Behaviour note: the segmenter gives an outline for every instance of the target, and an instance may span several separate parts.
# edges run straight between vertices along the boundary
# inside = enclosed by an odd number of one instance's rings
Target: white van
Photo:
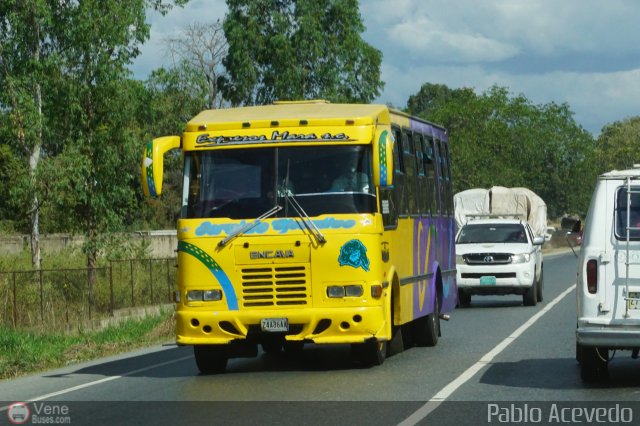
[[[640,345],[640,167],[629,170],[613,171],[604,174],[599,177],[592,197],[583,234],[582,247],[578,258],[576,356],[581,365],[581,376],[584,381],[600,380],[607,377],[609,361],[618,350],[631,350],[632,358],[637,358]]]

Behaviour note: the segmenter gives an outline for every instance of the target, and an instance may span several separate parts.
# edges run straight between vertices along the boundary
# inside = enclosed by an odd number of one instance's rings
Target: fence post
[[[153,298],[154,300],[153,293],[153,284],[152,265],[152,259],[149,259],[149,269],[150,289],[150,300],[149,302],[152,306],[153,304]]]
[[[17,326],[17,298],[16,277],[16,272],[12,272],[13,278],[13,324],[14,330]]]
[[[130,264],[130,277],[131,297],[131,307],[133,307],[135,306],[134,297],[134,289],[133,270],[133,259],[131,259],[129,260]]]
[[[68,272],[65,268],[64,275],[64,279],[62,288],[63,292],[63,296],[65,303],[65,317],[66,321],[65,322],[68,326],[69,322],[69,304],[70,304],[68,300],[67,294],[69,290],[66,287],[67,283],[69,283],[69,288],[71,288],[70,282],[68,278]]]
[[[110,309],[109,307],[110,312],[109,312],[111,317],[115,316],[114,315],[114,301],[113,280],[113,265],[114,264],[110,263],[109,269],[109,273],[110,293]]]
[[[41,323],[44,324],[44,304],[43,283],[43,273],[42,269],[39,269],[39,275],[40,295],[40,309]]]
[[[92,314],[91,309],[92,308],[91,303],[91,270],[89,266],[87,269],[87,290],[88,298],[87,296],[88,302],[88,312],[89,320],[93,319],[92,318]]]
[[[165,263],[167,275],[167,293],[168,299],[167,297],[167,302],[171,302],[172,300],[171,289],[170,270],[169,263],[169,259],[165,259]]]

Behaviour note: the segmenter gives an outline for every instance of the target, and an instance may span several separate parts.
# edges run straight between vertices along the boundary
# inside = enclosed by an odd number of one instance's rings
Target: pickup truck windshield
[[[463,226],[456,242],[460,244],[491,243],[527,243],[528,241],[524,227],[520,224],[495,224],[470,224]]]
[[[306,213],[310,216],[345,213],[374,213],[377,207],[375,192],[371,177],[371,151],[369,146],[349,145],[336,146],[285,147],[275,148],[224,149],[186,152],[185,157],[183,204],[181,214],[183,218],[199,218],[222,217],[233,219],[254,219],[277,205],[285,207],[274,217],[297,217],[297,213],[288,207],[285,196],[294,196]]]

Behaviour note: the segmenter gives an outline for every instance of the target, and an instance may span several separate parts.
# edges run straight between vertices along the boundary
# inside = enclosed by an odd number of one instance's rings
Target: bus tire
[[[352,350],[360,363],[367,367],[382,365],[386,357],[387,345],[387,341],[382,341],[372,338],[363,343],[353,344],[352,346]]]
[[[194,354],[197,367],[202,374],[213,374],[222,373],[225,371],[228,359],[227,350],[226,345],[194,345]]]
[[[416,346],[423,347],[432,347],[437,345],[440,334],[440,320],[439,316],[440,314],[438,297],[436,295],[434,302],[434,311],[430,314],[424,317],[419,318],[413,321],[413,335]]]

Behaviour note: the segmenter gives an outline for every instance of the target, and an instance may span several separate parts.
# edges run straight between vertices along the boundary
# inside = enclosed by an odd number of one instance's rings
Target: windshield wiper
[[[313,235],[319,244],[327,243],[325,237],[313,222],[289,190],[285,190],[285,200],[291,205],[298,215],[302,221],[307,230]]]
[[[252,229],[261,223],[265,219],[272,216],[283,209],[280,205],[277,205],[257,218],[252,222],[245,225],[237,229],[230,234],[225,238],[218,243],[218,247],[223,247],[230,241],[240,235]]]

